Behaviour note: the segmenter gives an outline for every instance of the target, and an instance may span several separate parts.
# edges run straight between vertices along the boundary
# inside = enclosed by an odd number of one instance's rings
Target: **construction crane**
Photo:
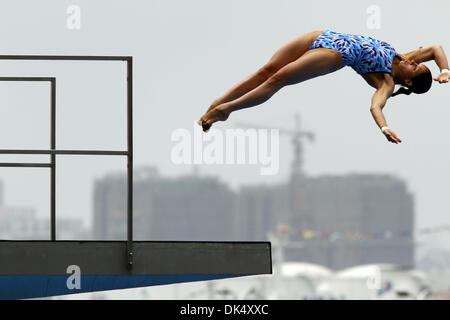
[[[301,178],[303,175],[303,149],[302,138],[307,138],[311,142],[313,142],[315,137],[314,133],[307,131],[301,130],[300,120],[300,116],[297,112],[294,115],[294,129],[291,129],[275,127],[245,123],[240,122],[235,124],[236,127],[243,128],[266,129],[275,129],[279,130],[279,135],[286,135],[291,137],[291,142],[293,146],[293,151],[294,157],[291,166],[291,181]]]
[[[301,202],[300,197],[304,174],[303,173],[303,138],[305,138],[312,142],[314,141],[315,137],[314,133],[302,130],[300,120],[300,115],[296,112],[294,115],[294,129],[290,129],[245,123],[240,122],[235,124],[236,127],[243,128],[266,129],[278,129],[280,135],[286,135],[291,137],[291,141],[293,148],[294,157],[291,164],[291,173],[290,178],[292,205],[292,213],[296,223],[300,225],[308,225],[312,222],[312,218],[304,214],[301,214]]]

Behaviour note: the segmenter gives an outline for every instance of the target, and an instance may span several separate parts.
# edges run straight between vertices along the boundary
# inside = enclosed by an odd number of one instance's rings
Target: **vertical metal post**
[[[56,199],[56,154],[50,154],[51,159],[50,190],[50,207],[51,205],[50,212],[51,216],[50,218],[51,224],[50,222],[51,231],[50,229],[51,236],[51,240],[54,241],[56,240],[56,205],[55,207]],[[51,130],[51,139],[50,146],[52,150],[56,150],[56,87],[56,80],[54,77],[51,81]]]
[[[132,82],[133,78],[132,69],[132,57],[128,57],[127,62],[127,152],[128,150],[127,159],[127,256],[128,268],[132,269],[133,259],[133,191],[133,144],[132,99]]]

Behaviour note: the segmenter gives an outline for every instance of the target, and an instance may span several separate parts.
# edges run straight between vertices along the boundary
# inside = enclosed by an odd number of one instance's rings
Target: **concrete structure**
[[[343,176],[325,176],[308,179],[299,196],[302,204],[300,212],[293,214],[291,225],[303,230],[307,229],[328,232],[371,234],[374,238],[368,239],[340,239],[332,242],[326,239],[316,239],[304,241],[304,249],[286,249],[285,255],[287,260],[297,260],[311,262],[337,270],[356,265],[372,263],[391,263],[409,267],[414,267],[414,245],[413,241],[414,219],[414,208],[413,197],[407,189],[403,180],[387,175],[354,174]],[[384,236],[387,231],[391,233],[392,237]]]
[[[50,231],[50,220],[48,219],[37,217],[35,209],[31,207],[2,206],[0,209],[0,240],[48,240]],[[89,232],[87,228],[81,219],[69,218],[59,218],[57,222],[58,238],[68,240],[86,239]]]
[[[164,240],[217,241],[246,240],[234,236],[234,225],[236,217],[236,198],[234,192],[217,178],[211,177],[200,177],[193,175],[176,178],[161,177],[154,167],[136,169],[134,176],[134,206],[133,213],[135,222],[134,229],[135,238],[139,240]],[[118,174],[108,176],[96,181],[94,191],[94,239],[100,239],[117,240],[124,239],[125,235],[126,208],[125,175]]]
[[[30,207],[0,207],[0,239],[7,240],[47,239],[48,239],[49,230],[49,221],[43,221],[36,218],[34,209]]]
[[[291,219],[291,208],[289,190],[289,185],[283,184],[278,185],[273,185],[241,186],[236,195],[237,201],[235,227],[236,238],[251,241],[266,240],[269,232],[273,230],[280,223],[290,224]]]
[[[371,263],[392,263],[410,267],[414,267],[414,244],[413,240],[414,220],[414,208],[413,197],[407,189],[403,180],[387,175],[354,174],[341,176],[302,177],[300,189],[298,183],[273,186],[244,186],[238,192],[237,237],[246,240],[266,240],[269,233],[275,232],[279,224],[290,226],[293,231],[289,236],[289,241],[302,244],[293,248],[287,243],[283,253],[286,260],[308,262],[326,266],[335,270],[357,265]],[[351,239],[341,238],[335,241],[324,238],[305,239],[297,235],[297,230],[316,230],[321,232],[352,233],[369,234],[374,235],[372,239]]]

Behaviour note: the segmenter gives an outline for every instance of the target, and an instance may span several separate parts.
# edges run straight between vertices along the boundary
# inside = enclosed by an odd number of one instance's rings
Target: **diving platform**
[[[78,63],[85,61],[115,61],[119,63],[126,63],[125,73],[126,101],[126,148],[122,150],[67,150],[57,148],[56,135],[56,93],[56,77],[49,75],[42,77],[0,77],[0,82],[9,81],[49,81],[50,107],[50,126],[49,149],[8,150],[0,149],[0,154],[12,154],[31,155],[40,154],[49,155],[50,161],[43,163],[0,163],[0,167],[50,169],[50,208],[49,217],[50,233],[48,241],[26,241],[0,240],[0,299],[19,299],[36,298],[68,294],[140,287],[186,282],[219,279],[272,273],[271,246],[268,242],[134,241],[133,234],[133,56],[84,56],[62,55],[0,55],[0,60],[71,61]],[[126,241],[69,241],[57,239],[56,230],[56,179],[57,157],[61,155],[96,156],[117,156],[126,157],[126,170],[127,174],[126,187]]]
[[[133,268],[128,268],[126,261],[126,241],[0,241],[0,299],[18,299],[35,298],[78,293],[131,288],[187,282],[219,279],[272,273],[271,254],[270,242],[198,242],[176,241],[133,241]],[[78,287],[72,285],[74,276],[78,276]]]

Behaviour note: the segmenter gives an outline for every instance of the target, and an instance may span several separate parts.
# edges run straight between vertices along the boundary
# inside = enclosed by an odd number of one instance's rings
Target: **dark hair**
[[[404,94],[408,95],[412,92],[418,94],[426,93],[431,87],[432,83],[432,75],[430,70],[426,67],[426,71],[423,72],[415,77],[411,79],[413,85],[407,88],[402,87],[392,94],[391,97],[393,97],[399,94]]]

